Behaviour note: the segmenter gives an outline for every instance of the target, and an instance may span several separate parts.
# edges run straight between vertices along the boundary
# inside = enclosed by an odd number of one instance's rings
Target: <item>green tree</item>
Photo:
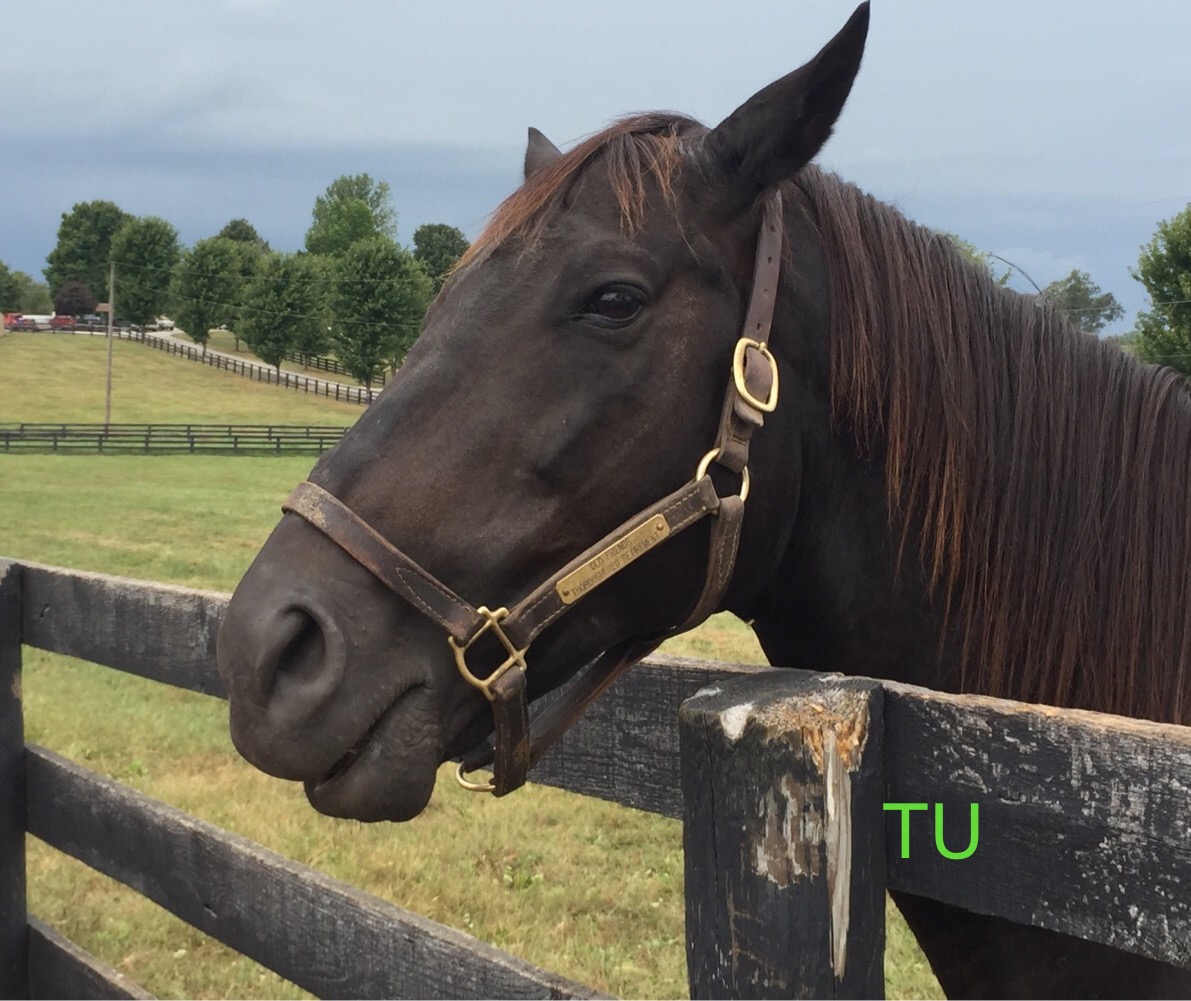
[[[312,214],[313,222],[306,236],[306,249],[310,253],[340,255],[355,243],[377,236],[396,239],[396,213],[392,205],[390,187],[387,182],[376,182],[367,173],[358,175],[344,175],[334,181],[316,201]]]
[[[58,289],[68,280],[81,281],[99,296],[107,289],[112,240],[122,225],[132,218],[111,201],[89,201],[75,204],[69,213],[62,213],[56,245],[48,256],[44,274],[50,288]]]
[[[332,293],[333,316],[332,335],[338,357],[351,374],[369,387],[386,366],[397,367],[419,332],[431,294],[432,284],[410,252],[387,239],[374,238],[354,245],[337,260]]]
[[[320,262],[309,254],[270,254],[252,281],[245,287],[241,305],[240,333],[257,356],[279,369],[286,352],[304,343],[320,342],[322,328]]]
[[[48,285],[35,279],[26,273],[20,271],[12,273],[20,288],[18,309],[21,313],[36,315],[50,314],[53,310],[53,303]]]
[[[4,263],[0,261],[0,312],[20,312],[20,297],[22,289],[22,285],[16,273],[12,272]]]
[[[74,280],[68,280],[59,287],[53,298],[54,309],[57,314],[74,316],[91,313],[95,310],[98,300],[96,296],[89,286],[82,282]]]
[[[178,235],[173,226],[158,217],[148,216],[127,220],[113,237],[111,250],[117,273],[116,313],[135,324],[149,324],[168,307],[173,270],[180,259]]]
[[[268,242],[264,240],[247,220],[242,218],[238,218],[230,221],[219,231],[218,236],[239,242],[252,245],[262,252],[267,253],[272,252]]]
[[[232,241],[235,259],[234,272],[238,279],[235,294],[232,300],[234,308],[226,322],[232,332],[238,351],[242,335],[240,331],[240,323],[242,316],[241,307],[244,293],[248,286],[255,278],[272,255],[272,251],[263,251],[259,244],[243,241]]]
[[[465,236],[458,228],[444,224],[424,224],[416,230],[413,237],[414,255],[432,281],[434,294],[438,293],[451,270],[468,248],[469,244]]]
[[[243,285],[239,269],[240,245],[227,238],[218,236],[199,241],[183,254],[175,271],[171,293],[175,320],[188,335],[206,351],[210,328],[231,324],[237,316],[236,307]]]
[[[308,326],[304,325],[300,327],[295,338],[294,349],[312,355],[325,355],[332,349],[330,332],[333,318],[333,291],[337,268],[337,259],[323,255],[304,254],[308,261],[314,289],[315,313],[318,317],[318,323]]]
[[[1064,313],[1072,324],[1085,333],[1096,335],[1108,324],[1123,317],[1124,309],[1111,293],[1102,291],[1086,271],[1073,270],[1068,276],[1050,283],[1043,290],[1043,297]]]
[[[1191,203],[1184,210],[1173,218],[1159,223],[1157,231],[1150,243],[1142,247],[1134,277],[1143,284],[1151,300],[1151,311],[1138,313],[1137,354],[1145,360],[1171,366],[1191,378]]]

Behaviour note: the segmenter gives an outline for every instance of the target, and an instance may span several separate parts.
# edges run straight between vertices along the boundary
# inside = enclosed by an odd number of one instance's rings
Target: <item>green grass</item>
[[[362,414],[363,407],[257,382],[172,355],[136,342],[113,340],[112,421],[116,423],[157,423],[202,422],[273,424],[351,424]],[[9,333],[0,337],[0,421],[103,422],[104,416],[107,339],[98,336]]]
[[[27,736],[101,772],[402,906],[476,935],[548,969],[626,997],[684,996],[681,831],[676,822],[532,785],[505,800],[466,795],[444,775],[426,813],[407,825],[363,825],[320,817],[307,804],[298,785],[268,778],[240,760],[228,741],[223,703],[68,659],[27,649],[25,659]],[[0,456],[0,555],[221,590],[231,589],[278,518],[280,500],[309,467],[309,460],[288,458]],[[31,910],[161,997],[299,997],[296,988],[179,922],[138,895],[30,840]],[[354,419],[359,411],[252,383],[133,344],[117,343],[117,419],[200,420],[319,422]],[[0,420],[82,420],[102,406],[102,341],[82,337],[0,337]],[[886,963],[890,997],[941,996],[901,921],[891,919]],[[721,616],[674,645],[679,651],[747,661],[760,658],[750,632],[730,616]]]

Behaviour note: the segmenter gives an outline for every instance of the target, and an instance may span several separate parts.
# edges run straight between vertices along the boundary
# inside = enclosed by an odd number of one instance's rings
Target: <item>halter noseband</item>
[[[642,642],[616,654],[605,653],[529,726],[525,655],[536,637],[589,593],[651,549],[708,516],[714,516],[704,588],[689,617],[673,634],[694,627],[716,610],[732,578],[749,484],[747,461],[751,437],[778,401],[778,367],[768,345],[776,298],[783,237],[781,192],[775,190],[766,200],[758,239],[752,289],[741,336],[736,346],[715,444],[704,456],[690,482],[632,517],[563,567],[511,608],[473,607],[391,543],[334,496],[309,481],[297,485],[281,510],[299,515],[344,550],[394,592],[444,629],[460,675],[485,695],[493,708],[495,749],[483,745],[463,758],[455,777],[467,789],[503,796],[524,784],[529,768],[621,671],[656,647],[659,640]],[[502,663],[484,677],[477,675],[467,663],[467,652],[482,635],[491,632],[507,653]],[[708,471],[713,462],[742,478],[739,495],[719,498]],[[465,779],[466,772],[492,762],[493,782],[477,783]]]

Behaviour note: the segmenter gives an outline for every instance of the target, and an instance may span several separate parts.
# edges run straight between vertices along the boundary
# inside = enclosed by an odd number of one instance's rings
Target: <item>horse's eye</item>
[[[638,316],[645,303],[645,296],[639,289],[626,285],[610,285],[602,288],[589,299],[580,312],[581,318],[609,327],[618,327],[626,325]]]

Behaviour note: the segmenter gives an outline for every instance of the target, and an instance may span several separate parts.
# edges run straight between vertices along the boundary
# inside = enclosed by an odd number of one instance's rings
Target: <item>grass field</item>
[[[544,788],[529,787],[506,799],[469,796],[443,780],[426,814],[406,825],[363,825],[320,817],[307,804],[298,786],[265,777],[241,761],[230,746],[223,703],[28,649],[25,660],[27,736],[97,770],[400,905],[476,935],[544,967],[626,997],[684,996],[681,836],[678,823]],[[280,501],[310,465],[307,459],[188,456],[0,456],[0,555],[229,591],[277,519]],[[189,928],[138,896],[31,840],[31,910],[161,997],[302,997],[294,987]],[[133,344],[117,342],[114,420],[350,423],[361,410],[260,385]],[[0,336],[0,421],[103,419],[103,341],[97,337]],[[887,976],[889,997],[941,996],[901,923],[891,922]],[[737,660],[757,660],[760,653],[744,625],[722,615],[676,645],[682,651]]]

